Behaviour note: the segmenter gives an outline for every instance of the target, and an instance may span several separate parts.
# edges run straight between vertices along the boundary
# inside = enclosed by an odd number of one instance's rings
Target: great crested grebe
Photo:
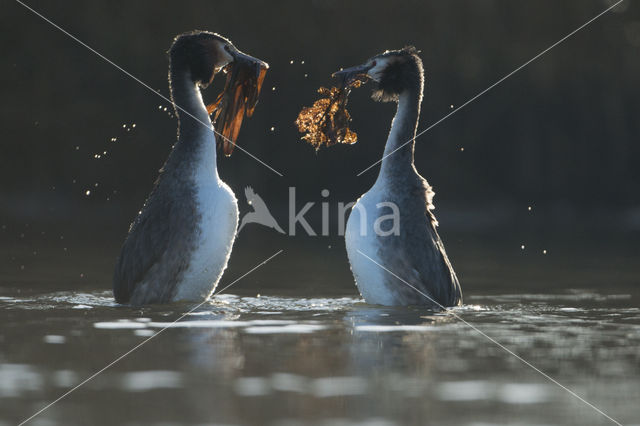
[[[414,164],[414,145],[424,87],[424,74],[422,62],[413,46],[401,50],[387,51],[368,60],[365,64],[338,72],[334,75],[348,80],[354,76],[372,80],[376,86],[373,95],[374,100],[397,102],[398,106],[387,140],[380,172],[374,186],[358,200],[348,220],[345,237],[348,256],[358,289],[367,303],[386,305],[427,305],[435,309],[459,305],[462,301],[461,288],[436,229],[437,222],[432,212],[433,207],[432,200],[434,193],[428,183],[417,171]],[[389,216],[389,210],[381,207],[391,205],[397,206],[397,232],[381,229],[379,220]]]
[[[268,64],[242,53],[227,39],[211,32],[195,31],[176,36],[170,49],[169,81],[172,100],[178,120],[178,139],[160,172],[152,191],[130,228],[116,265],[113,281],[113,292],[117,302],[138,305],[179,301],[203,301],[212,294],[226,267],[235,237],[238,221],[237,201],[233,192],[218,176],[216,161],[216,136],[200,92],[211,83],[216,73],[229,64],[232,68],[237,62],[250,63],[265,71]],[[228,139],[222,142],[228,155],[234,144]]]

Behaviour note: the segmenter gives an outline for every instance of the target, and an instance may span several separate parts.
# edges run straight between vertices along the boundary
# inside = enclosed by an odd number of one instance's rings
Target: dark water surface
[[[481,330],[623,424],[640,424],[640,303],[636,262],[612,252],[603,254],[599,263],[582,257],[578,248],[518,259],[522,253],[459,251],[451,242],[465,286],[465,306],[437,315],[417,308],[388,308],[364,304],[353,290],[339,247],[306,264],[303,250],[286,253],[251,276],[177,322],[194,305],[180,304],[134,309],[113,304],[105,266],[111,259],[93,260],[103,275],[86,284],[60,282],[58,269],[65,264],[54,255],[46,256],[33,274],[20,277],[19,264],[6,269],[0,294],[0,426],[18,423],[149,337],[157,336],[28,423],[34,425],[170,425],[251,424],[385,425],[408,424],[460,425],[602,425],[615,424],[472,329]],[[256,249],[255,257],[231,266],[224,279],[229,281],[273,253]],[[300,287],[276,286],[278,280],[300,282]],[[341,265],[334,270],[309,266],[324,263]],[[313,271],[304,281],[301,270]],[[92,273],[90,260],[84,273]]]

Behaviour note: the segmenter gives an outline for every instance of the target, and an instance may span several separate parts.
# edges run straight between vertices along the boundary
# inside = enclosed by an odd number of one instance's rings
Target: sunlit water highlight
[[[629,422],[637,415],[635,402],[640,398],[640,309],[633,306],[631,294],[575,290],[552,294],[510,294],[467,296],[467,305],[447,312],[432,313],[416,307],[396,308],[366,305],[357,297],[313,298],[219,296],[178,320],[193,304],[176,304],[133,309],[115,304],[109,292],[62,292],[32,295],[0,295],[0,308],[5,318],[1,336],[0,391],[0,425],[17,422],[145,339],[153,338],[141,348],[43,414],[34,424],[204,424],[211,421],[228,424],[402,424],[428,418],[437,424],[468,425],[493,424],[607,424],[603,417],[487,340],[457,318],[464,319],[554,377],[614,417]]]

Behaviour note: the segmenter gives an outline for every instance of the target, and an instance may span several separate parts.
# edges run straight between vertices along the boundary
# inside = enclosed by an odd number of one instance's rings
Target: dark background
[[[355,174],[380,158],[395,106],[370,102],[368,88],[353,92],[349,104],[359,144],[315,151],[300,140],[293,123],[300,109],[316,100],[315,89],[330,82],[330,74],[341,67],[355,65],[384,50],[413,44],[422,51],[427,81],[419,130],[425,128],[608,7],[609,1],[276,1],[246,1],[128,2],[98,0],[87,2],[28,1],[29,5],[161,93],[168,95],[166,51],[175,35],[191,29],[207,29],[228,36],[238,48],[271,64],[256,113],[241,129],[239,144],[285,175],[281,178],[237,149],[231,158],[218,158],[220,175],[236,192],[242,212],[247,210],[242,188],[249,184],[262,196],[281,225],[287,227],[288,187],[296,187],[298,208],[307,202],[317,202],[307,217],[319,233],[320,201],[330,202],[332,236],[315,238],[285,237],[253,224],[242,231],[234,249],[231,268],[239,273],[281,248],[299,255],[300,280],[310,274],[315,280],[350,279],[336,217],[337,203],[353,201],[375,182],[377,167],[357,178]],[[601,250],[637,260],[640,225],[640,77],[640,4],[628,0],[417,139],[416,166],[436,189],[435,201],[445,243],[463,275],[477,273],[486,262],[506,262],[528,253],[521,261],[532,267],[557,253],[556,260],[589,247],[580,264],[597,261]],[[129,224],[143,202],[176,137],[176,120],[162,108],[172,106],[14,1],[0,0],[1,58],[0,232],[3,268],[8,279],[18,283],[28,274],[51,274],[66,282],[93,277],[92,284],[108,289],[110,271]],[[210,101],[218,93],[214,87],[203,94]],[[326,201],[319,194],[324,188],[332,193]],[[282,273],[292,260],[282,260]],[[493,256],[489,247],[501,247]]]

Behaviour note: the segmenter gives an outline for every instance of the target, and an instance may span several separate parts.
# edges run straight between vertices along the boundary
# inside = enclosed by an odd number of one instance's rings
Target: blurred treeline
[[[271,66],[255,116],[245,122],[238,143],[285,175],[280,177],[237,150],[230,159],[219,158],[220,173],[244,204],[243,187],[251,184],[286,224],[287,187],[296,186],[298,202],[321,201],[320,190],[330,189],[330,202],[351,201],[368,189],[375,179],[377,167],[358,178],[356,174],[381,156],[394,106],[370,102],[366,88],[353,93],[349,107],[360,142],[354,146],[339,146],[316,153],[301,141],[293,123],[300,108],[313,102],[318,86],[330,84],[330,74],[343,66],[354,65],[383,50],[413,44],[421,50],[427,73],[427,86],[419,129],[425,128],[608,7],[609,1],[564,0],[343,1],[79,1],[57,2],[29,0],[27,4],[166,96],[166,51],[174,35],[190,29],[208,29],[228,36],[240,49],[269,62]],[[443,222],[475,223],[482,228],[483,216],[500,217],[502,211],[523,211],[530,205],[546,208],[549,227],[580,219],[617,222],[636,227],[640,193],[640,4],[628,0],[419,138],[416,149],[416,166],[435,188]],[[162,109],[170,105],[20,5],[10,0],[1,0],[2,142],[0,146],[0,220],[82,223],[100,223],[102,229],[121,229],[118,240],[142,203],[175,139],[175,119]],[[215,87],[204,94],[207,100],[217,95]]]

